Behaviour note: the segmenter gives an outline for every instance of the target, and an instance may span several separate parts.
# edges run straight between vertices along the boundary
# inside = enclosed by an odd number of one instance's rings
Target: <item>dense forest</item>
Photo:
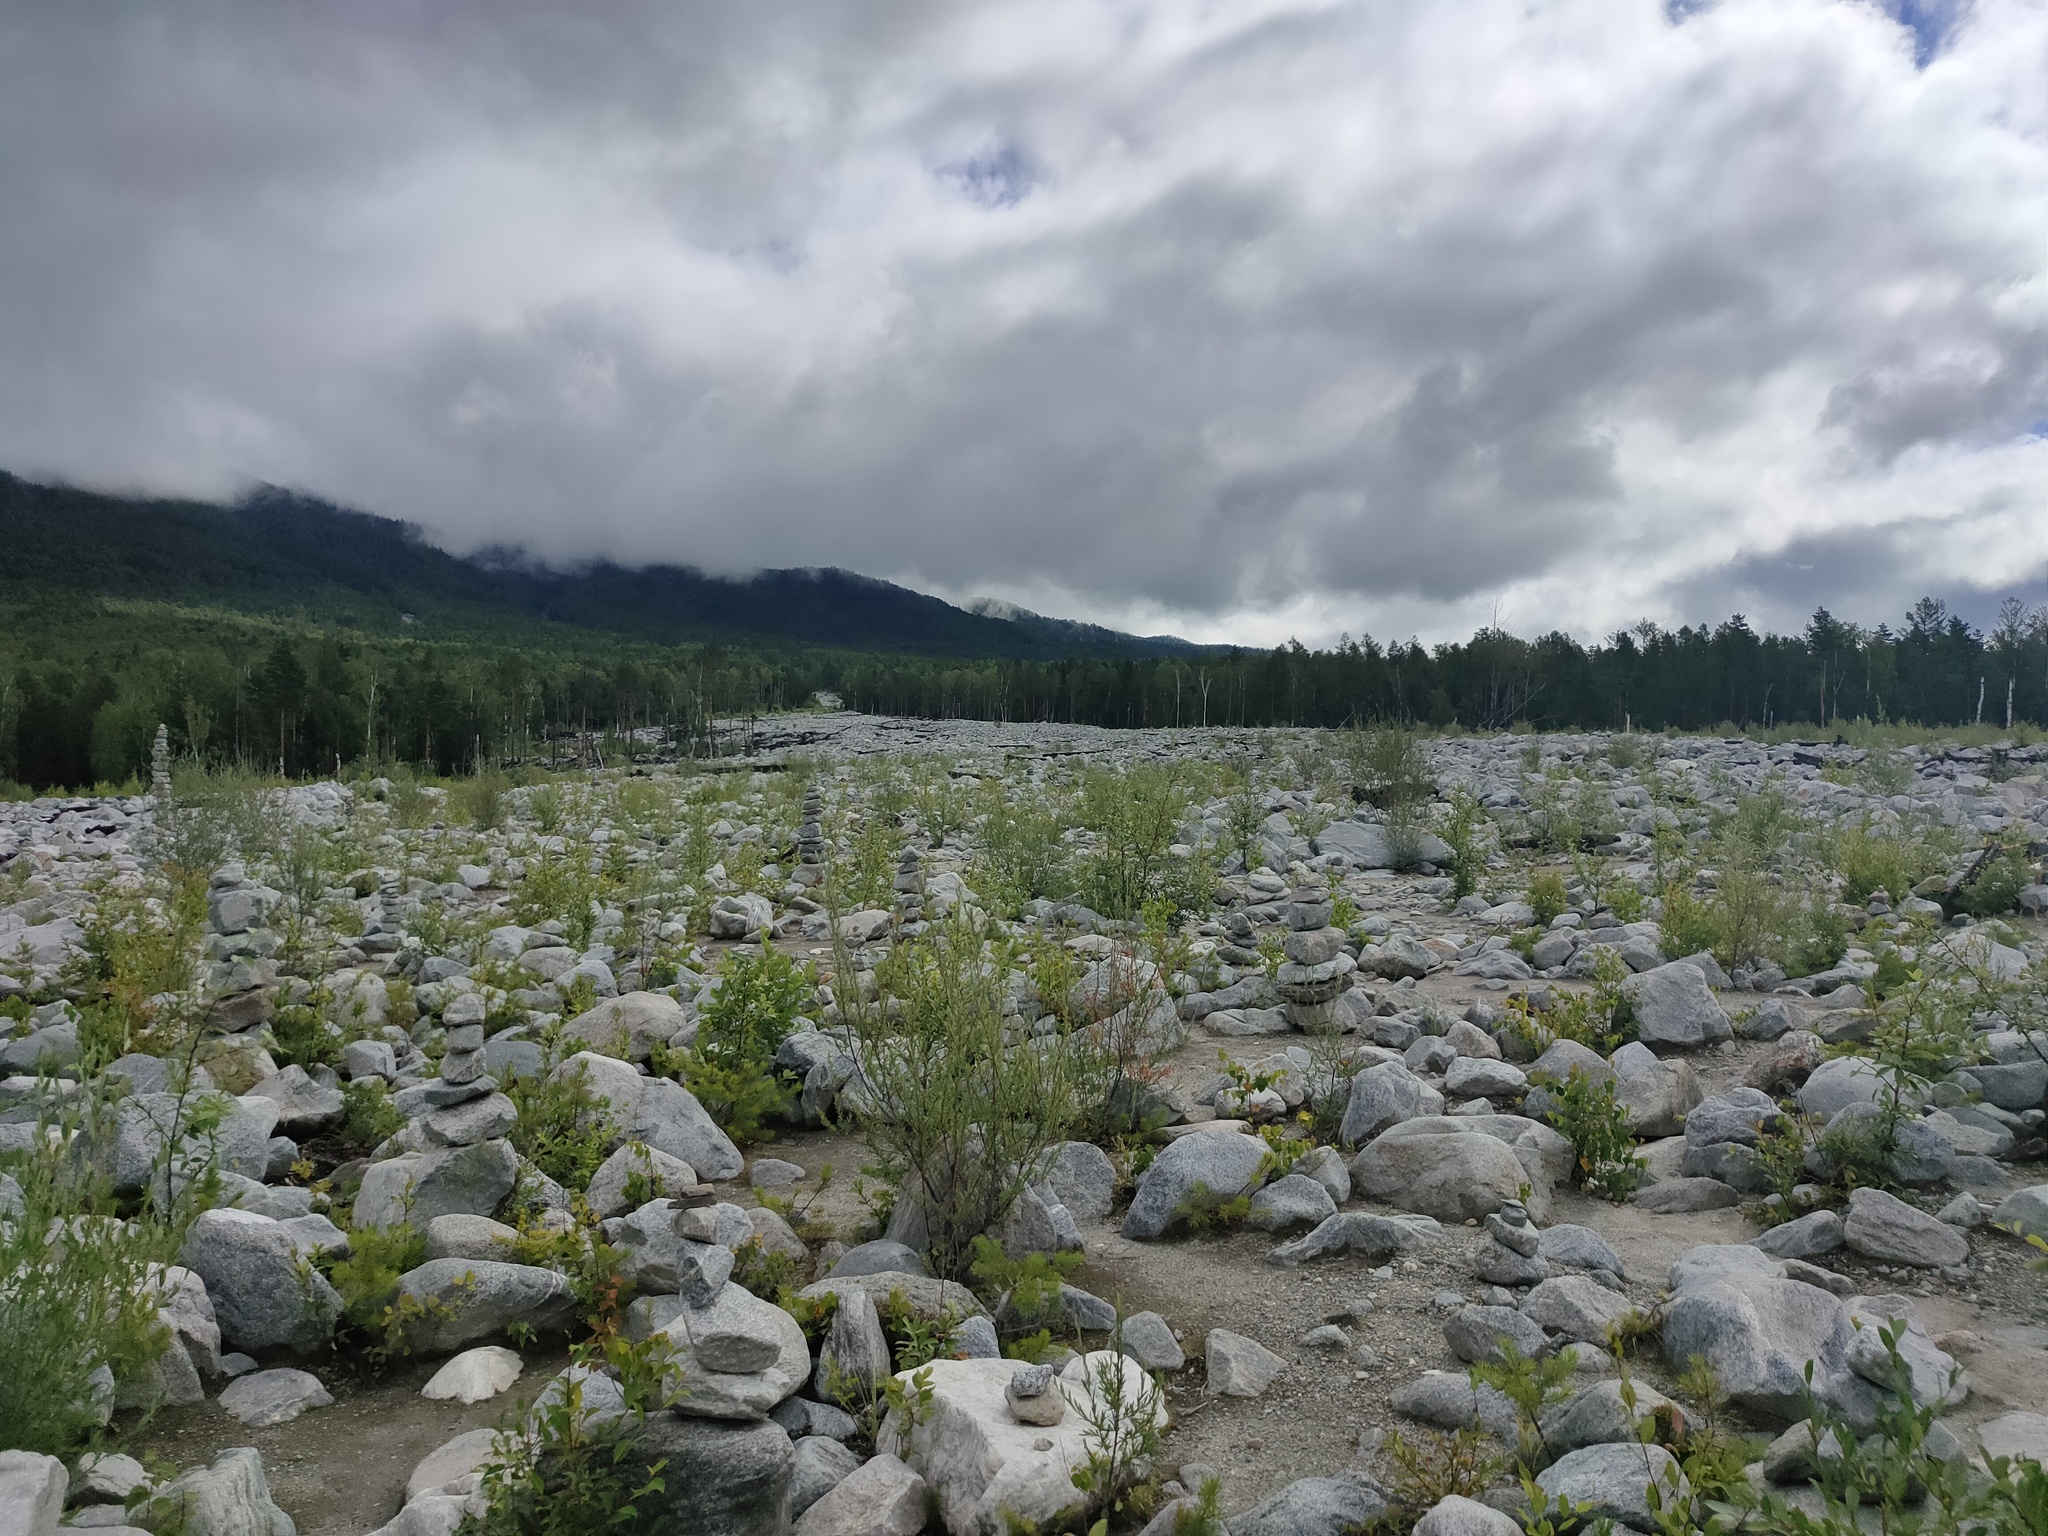
[[[1941,725],[2048,721],[2048,613],[2010,604],[1987,635],[1926,598],[1895,628],[1860,629],[1820,611],[1800,635],[1758,635],[1738,616],[1717,626],[1663,630],[1647,623],[1588,647],[1560,633],[1529,641],[1493,629],[1437,648],[1356,639],[1325,650],[1289,647],[1148,657],[960,659],[787,646],[663,645],[561,624],[449,639],[372,634],[306,621],[127,599],[61,596],[0,606],[0,776],[39,788],[123,781],[142,769],[160,720],[176,751],[297,775],[333,772],[347,762],[411,761],[450,774],[493,763],[563,763],[643,752],[654,734],[693,754],[734,751],[742,742],[713,722],[807,705],[823,689],[862,712],[1066,721],[1112,726],[1319,725],[1391,720],[1460,728],[1755,729],[1804,722],[1821,731],[1852,721]]]

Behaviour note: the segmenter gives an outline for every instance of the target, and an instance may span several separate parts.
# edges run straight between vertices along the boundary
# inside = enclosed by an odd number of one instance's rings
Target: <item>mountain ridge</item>
[[[987,598],[965,608],[891,582],[834,567],[767,569],[742,578],[719,577],[680,563],[629,566],[602,559],[558,570],[519,547],[489,546],[465,557],[440,548],[420,526],[268,485],[232,504],[113,494],[34,482],[0,470],[0,593],[18,596],[67,592],[207,603],[254,612],[288,612],[366,630],[422,625],[425,633],[557,624],[663,643],[730,642],[970,658],[1020,659],[1201,654],[1210,649],[1170,636],[1136,636],[1079,621],[1051,618]]]

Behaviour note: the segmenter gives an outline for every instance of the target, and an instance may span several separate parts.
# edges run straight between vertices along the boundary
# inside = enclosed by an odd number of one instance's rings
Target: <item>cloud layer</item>
[[[521,541],[548,558],[686,559],[717,569],[836,563],[959,596],[990,592],[1048,610],[1217,638],[1454,635],[1495,614],[1520,632],[1721,616],[1794,624],[1816,602],[1875,621],[1929,589],[1956,596],[2040,579],[2048,560],[2048,0],[1430,0],[1021,0],[545,5],[523,0],[365,0],[349,5],[13,6],[0,21],[0,465],[99,485],[223,495],[264,479],[427,524],[454,547]]]

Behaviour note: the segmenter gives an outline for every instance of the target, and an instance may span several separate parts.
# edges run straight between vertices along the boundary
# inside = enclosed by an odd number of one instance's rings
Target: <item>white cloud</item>
[[[2048,560],[2048,1],[1723,0],[1670,13],[1657,1],[1000,0],[885,6],[382,4],[345,7],[20,8],[1,22],[0,465],[99,484],[217,494],[266,479],[429,524],[457,546],[522,540],[546,556],[848,566],[961,596],[990,591],[1047,610],[1215,637],[1447,636],[1501,613],[1521,632],[1722,616],[1790,624],[1816,602],[1875,620],[1918,596],[2037,580]]]

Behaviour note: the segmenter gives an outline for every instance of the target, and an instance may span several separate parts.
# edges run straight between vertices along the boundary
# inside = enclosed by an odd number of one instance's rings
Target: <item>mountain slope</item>
[[[434,546],[412,525],[269,488],[231,507],[186,500],[132,498],[32,483],[0,471],[0,593],[17,600],[67,593],[154,600],[303,616],[355,628],[387,629],[412,619],[428,634],[550,624],[623,634],[661,643],[713,640],[959,657],[1139,656],[1196,649],[1171,637],[1145,638],[1028,613],[964,610],[928,595],[844,570],[771,569],[743,579],[720,578],[683,566],[622,567],[604,562],[566,573],[538,566],[517,551],[495,550],[467,560]]]

